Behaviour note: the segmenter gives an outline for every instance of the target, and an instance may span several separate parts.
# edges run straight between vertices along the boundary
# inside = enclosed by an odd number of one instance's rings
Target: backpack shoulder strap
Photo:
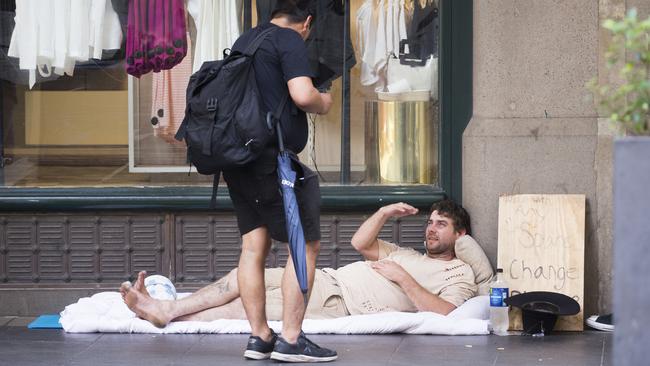
[[[220,170],[214,174],[213,178],[213,182],[211,198],[209,208],[212,209],[216,209],[217,203],[217,195],[218,187],[221,175],[222,175],[222,171]]]
[[[181,141],[186,137],[187,131],[187,121],[188,117],[187,116],[189,112],[189,106],[188,107],[186,104],[185,115],[174,137],[177,141]]]
[[[253,39],[243,52],[243,54],[250,56],[253,56],[261,44],[266,38],[269,34],[273,33],[277,28],[276,26],[271,26],[271,27],[264,30]]]

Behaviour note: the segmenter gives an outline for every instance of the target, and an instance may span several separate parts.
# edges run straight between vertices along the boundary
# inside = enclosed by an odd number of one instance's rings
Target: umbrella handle
[[[275,121],[275,127],[277,132],[278,142],[279,149],[281,152],[285,150],[284,147],[283,138],[281,129],[279,121]],[[271,131],[272,128],[273,129],[274,120],[273,116],[271,112],[267,112],[266,121],[267,125]]]
[[[267,127],[269,131],[272,131],[274,128],[273,120],[273,116],[271,112],[267,112],[266,119]]]

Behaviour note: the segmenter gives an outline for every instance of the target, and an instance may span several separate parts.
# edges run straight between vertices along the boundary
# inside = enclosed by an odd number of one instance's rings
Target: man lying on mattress
[[[425,254],[378,239],[379,232],[387,220],[416,214],[419,210],[405,203],[397,203],[382,207],[362,224],[351,240],[352,245],[366,260],[352,263],[337,269],[327,268],[317,271],[305,318],[320,319],[392,311],[408,312],[427,311],[446,315],[478,293],[474,270],[465,262],[456,257],[456,241],[463,238],[475,243],[468,235],[470,231],[469,215],[463,207],[450,200],[444,200],[433,205],[425,232]],[[145,272],[140,272],[134,286],[127,282],[123,283],[120,290],[125,303],[136,315],[151,322],[158,327],[163,327],[172,321],[210,321],[218,319],[245,319],[246,315],[238,291],[236,268],[220,280],[182,299],[170,301],[158,300],[149,296],[144,285]],[[284,270],[280,268],[265,269],[266,311],[268,320],[282,320],[282,303],[281,280]],[[487,262],[485,255],[479,248],[481,260]],[[490,278],[492,274],[488,261],[487,265]]]

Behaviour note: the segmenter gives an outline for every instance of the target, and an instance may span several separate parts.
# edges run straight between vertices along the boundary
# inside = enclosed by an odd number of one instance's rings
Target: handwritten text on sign
[[[585,195],[514,195],[500,197],[499,206],[498,250],[498,266],[503,269],[511,290],[511,295],[532,291],[549,291],[561,293],[574,298],[583,309],[584,275]],[[582,330],[582,312],[576,316],[561,318],[556,326],[557,330]],[[513,329],[521,329],[520,318],[514,317]]]

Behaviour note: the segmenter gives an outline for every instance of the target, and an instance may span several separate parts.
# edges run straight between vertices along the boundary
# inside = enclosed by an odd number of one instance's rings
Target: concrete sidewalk
[[[474,366],[489,365],[573,365],[611,365],[613,333],[586,331],[579,333],[562,333],[540,338],[525,336],[442,336],[396,335],[314,335],[309,338],[324,346],[338,351],[339,359],[334,365],[432,365],[439,366],[462,365]],[[0,365],[187,365],[255,365],[278,364],[272,361],[245,361],[242,356],[248,335],[218,335],[86,334],[68,334],[61,330],[28,330],[26,326],[32,318],[0,318]]]

